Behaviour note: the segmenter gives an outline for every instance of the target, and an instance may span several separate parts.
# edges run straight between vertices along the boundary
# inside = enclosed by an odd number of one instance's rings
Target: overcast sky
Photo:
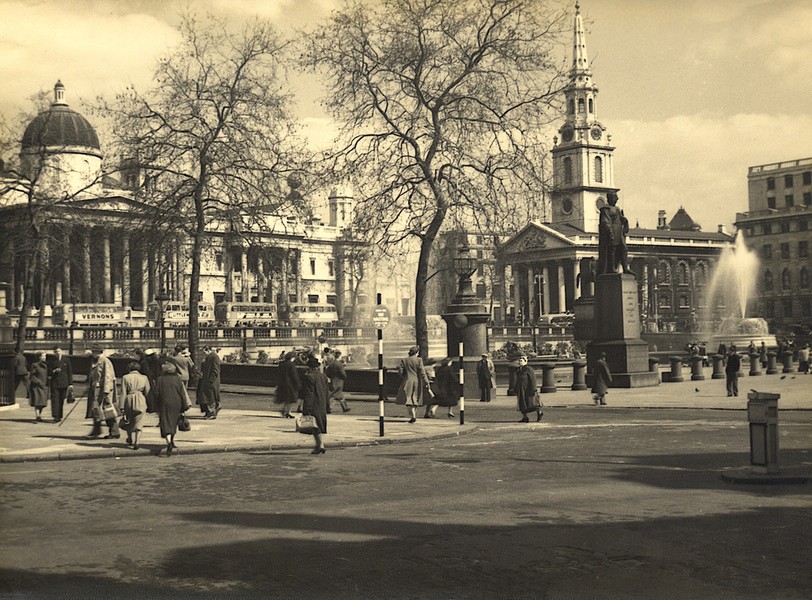
[[[682,205],[707,231],[734,221],[736,212],[747,210],[747,168],[754,165],[812,157],[812,60],[812,0],[580,0],[587,31],[587,46],[598,93],[597,116],[608,129],[615,146],[615,178],[627,216],[642,226],[656,226],[657,210],[666,209],[670,217]],[[234,19],[256,15],[273,20],[283,29],[305,27],[327,13],[339,0],[200,0],[193,2],[170,0],[49,0],[27,1],[0,0],[0,112],[11,115],[26,106],[26,99],[41,89],[50,89],[58,78],[66,85],[69,104],[82,112],[82,99],[92,100],[96,95],[111,95],[129,83],[146,90],[156,58],[171,48],[177,37],[174,27],[179,9],[189,4],[196,10]],[[300,114],[315,137],[331,128],[318,106],[315,86],[308,80],[299,85],[301,100]]]

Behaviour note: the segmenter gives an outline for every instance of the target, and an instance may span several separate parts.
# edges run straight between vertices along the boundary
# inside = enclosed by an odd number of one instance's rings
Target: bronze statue
[[[599,228],[599,247],[598,274],[614,273],[618,272],[618,267],[622,268],[622,273],[631,273],[628,267],[627,256],[626,236],[629,231],[629,223],[622,210],[617,206],[618,196],[615,192],[609,192],[607,196],[608,204],[604,204],[600,209]]]

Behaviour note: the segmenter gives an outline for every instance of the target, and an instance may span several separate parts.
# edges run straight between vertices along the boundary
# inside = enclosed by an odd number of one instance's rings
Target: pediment
[[[121,212],[126,213],[144,210],[148,206],[141,202],[125,196],[104,196],[75,201],[71,203],[75,208],[79,208],[83,210],[96,210],[108,212]]]
[[[562,234],[541,224],[531,222],[505,243],[502,250],[502,254],[523,254],[529,252],[536,252],[540,250],[551,250],[570,247],[575,244]]]

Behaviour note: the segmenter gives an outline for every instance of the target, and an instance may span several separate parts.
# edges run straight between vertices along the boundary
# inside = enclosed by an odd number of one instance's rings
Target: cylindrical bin
[[[782,373],[791,373],[795,372],[795,369],[793,361],[793,352],[788,350],[784,352],[782,359],[783,361],[783,366]]]
[[[750,461],[755,470],[769,474],[778,473],[778,423],[777,402],[780,398],[780,394],[751,391],[748,395],[747,409],[750,434]]]
[[[555,370],[556,363],[546,362],[540,365],[543,371],[542,380],[541,393],[553,393],[557,391],[556,386],[554,368]]]
[[[573,372],[573,382],[571,388],[574,391],[586,390],[587,386],[585,382],[586,361],[576,360],[572,362]]]
[[[649,357],[648,361],[649,367],[649,372],[654,372],[654,373],[658,372],[659,366],[659,359],[656,357]]]
[[[767,353],[767,367],[766,374],[769,375],[778,373],[777,362],[777,356],[775,352],[771,351]]]
[[[680,382],[684,381],[682,374],[682,356],[672,356],[669,357],[671,369],[670,377],[669,378],[669,382]]]
[[[697,355],[691,357],[691,381],[700,381],[705,379],[702,364],[703,358]]]
[[[760,368],[759,353],[749,353],[750,365],[749,376],[759,376],[763,374]]]
[[[714,379],[724,379],[726,378],[724,370],[724,355],[718,354],[712,355],[713,372],[711,378]]]

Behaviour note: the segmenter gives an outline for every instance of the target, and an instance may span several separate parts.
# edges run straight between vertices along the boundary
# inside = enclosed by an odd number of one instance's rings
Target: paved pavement
[[[66,411],[76,406],[75,412],[60,425],[48,422],[36,423],[24,397],[15,406],[0,408],[0,462],[12,462],[141,456],[157,453],[165,447],[160,436],[155,415],[147,415],[139,451],[126,446],[124,433],[118,440],[84,438],[90,430],[90,421],[84,419],[85,401],[82,397],[77,405],[67,405]],[[282,418],[270,402],[272,389],[230,385],[224,387],[224,408],[217,420],[204,420],[195,407],[190,413],[192,430],[178,435],[179,454],[299,448],[304,450],[313,446],[312,437],[295,433],[293,420]],[[594,410],[633,409],[682,409],[698,411],[709,409],[745,411],[747,390],[780,393],[779,410],[812,411],[812,376],[796,373],[740,378],[740,397],[726,397],[724,380],[711,380],[709,369],[705,380],[662,384],[654,388],[611,389],[607,397],[608,405]],[[485,409],[511,406],[516,402],[501,389],[490,406],[473,401],[466,402],[466,424],[460,427],[458,419],[420,419],[414,424],[408,424],[403,407],[386,402],[385,436],[380,436],[378,417],[370,407],[345,414],[330,414],[325,442],[329,447],[386,444],[457,435],[488,425],[477,419]],[[542,395],[546,408],[569,408],[593,406],[591,393],[560,388],[557,392]],[[377,403],[375,396],[349,395],[350,406],[362,402]],[[239,409],[229,409],[229,398],[239,399]],[[542,427],[555,416],[548,413]],[[84,386],[80,385],[76,388],[81,395]],[[43,413],[46,418],[50,413],[47,407]]]

